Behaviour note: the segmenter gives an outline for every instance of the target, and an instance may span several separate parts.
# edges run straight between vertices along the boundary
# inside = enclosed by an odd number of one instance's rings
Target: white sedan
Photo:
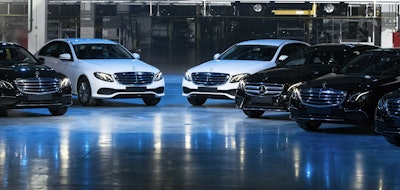
[[[49,42],[36,53],[36,56],[44,61],[46,65],[50,66],[55,70],[64,74],[70,78],[72,85],[72,93],[78,96],[79,102],[85,106],[94,105],[103,99],[118,98],[141,98],[146,105],[154,105],[158,104],[164,94],[165,83],[161,71],[155,67],[139,60],[139,55],[135,53],[131,53],[121,45],[112,41],[103,39],[83,38],[69,38],[67,39],[56,39]]]
[[[262,39],[260,40],[251,40],[238,43],[230,47],[221,54],[215,54],[214,59],[189,69],[185,74],[182,84],[183,91],[182,95],[187,97],[190,104],[198,106],[204,104],[208,98],[223,99],[235,99],[236,91],[240,80],[247,76],[262,70],[274,67],[278,63],[287,58],[290,54],[310,45],[307,43],[295,40],[267,39]]]

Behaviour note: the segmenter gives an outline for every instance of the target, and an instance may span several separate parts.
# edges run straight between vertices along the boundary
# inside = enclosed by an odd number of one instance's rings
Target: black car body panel
[[[72,104],[71,87],[68,78],[64,75],[55,71],[41,63],[24,48],[16,44],[0,42],[0,110],[3,115],[7,109],[24,108],[48,108],[53,115],[60,115],[64,114],[68,106]]]
[[[365,52],[351,61],[337,73],[331,73],[312,80],[296,88],[292,94],[289,107],[290,111],[290,117],[298,122],[303,124],[308,121],[318,122],[320,123],[327,122],[357,124],[372,124],[377,103],[380,97],[387,93],[395,90],[400,87],[400,55],[400,49],[380,49]]]
[[[375,46],[356,44],[321,44],[306,48],[306,49],[290,56],[286,61],[274,68],[264,70],[249,76],[242,83],[237,90],[236,101],[237,107],[245,111],[247,110],[268,111],[288,111],[288,104],[292,89],[291,86],[299,84],[302,82],[310,80],[331,72],[333,68],[338,68],[344,64],[349,59],[363,51],[378,48]]]

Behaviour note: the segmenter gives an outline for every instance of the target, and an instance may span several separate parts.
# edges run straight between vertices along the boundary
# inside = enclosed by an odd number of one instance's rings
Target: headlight
[[[369,91],[365,92],[360,92],[355,94],[351,96],[350,97],[348,100],[348,102],[357,102],[366,100],[368,97]]]
[[[162,72],[159,72],[155,74],[154,77],[154,81],[161,81],[159,80],[163,79],[163,77]]]
[[[296,100],[300,100],[301,99],[300,90],[296,87],[295,86],[292,90],[291,97],[291,99]]]
[[[65,78],[61,80],[60,83],[60,87],[63,88],[71,86],[71,83],[69,79],[67,78]]]
[[[244,89],[246,84],[246,80],[244,79],[243,79],[239,81],[239,84],[238,89]]]
[[[190,81],[192,81],[191,73],[190,72],[186,72],[185,75],[185,80]]]
[[[241,73],[243,74],[239,74],[232,76],[232,77],[230,81],[230,83],[234,83],[238,82],[243,79],[247,77],[248,76],[250,75],[246,73]]]
[[[0,80],[0,89],[14,89],[13,85],[9,82],[2,80]]]
[[[301,82],[297,82],[299,83],[294,84],[289,87],[287,91],[290,92],[291,92],[303,83]]]
[[[387,103],[386,99],[382,98],[380,99],[379,100],[377,106],[378,109],[381,110],[386,110],[387,108]]]
[[[110,74],[99,72],[95,72],[94,75],[96,78],[107,82],[113,82],[114,80]]]

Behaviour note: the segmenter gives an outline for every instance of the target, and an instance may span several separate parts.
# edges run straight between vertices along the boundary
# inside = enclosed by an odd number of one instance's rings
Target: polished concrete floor
[[[288,119],[288,113],[277,112],[267,113],[260,119],[247,118],[241,111],[235,108],[233,101],[221,100],[211,100],[201,107],[192,107],[181,94],[181,75],[166,74],[166,95],[156,107],[146,107],[139,99],[107,100],[102,106],[92,107],[82,107],[75,103],[64,116],[51,116],[46,109],[11,110],[8,117],[0,119],[0,189],[66,189],[187,189],[191,190],[202,189],[332,189],[342,190],[359,189],[400,189],[400,148],[387,143],[382,136],[374,134],[371,129],[349,125],[324,124],[318,132],[305,132],[292,121]]]

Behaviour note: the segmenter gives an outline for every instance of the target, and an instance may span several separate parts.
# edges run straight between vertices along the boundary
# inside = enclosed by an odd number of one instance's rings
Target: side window
[[[45,56],[55,57],[57,58],[59,54],[58,53],[57,51],[59,43],[55,42],[51,43],[50,43],[43,47],[38,54],[38,55]]]
[[[304,44],[295,43],[293,44],[288,44],[283,47],[278,57],[281,57],[279,56],[284,55],[289,56],[289,55],[298,51],[308,46]]]
[[[59,52],[60,54],[67,53],[71,55],[72,56],[71,50],[70,49],[68,45],[69,44],[67,44],[63,42],[62,41],[59,45]]]

